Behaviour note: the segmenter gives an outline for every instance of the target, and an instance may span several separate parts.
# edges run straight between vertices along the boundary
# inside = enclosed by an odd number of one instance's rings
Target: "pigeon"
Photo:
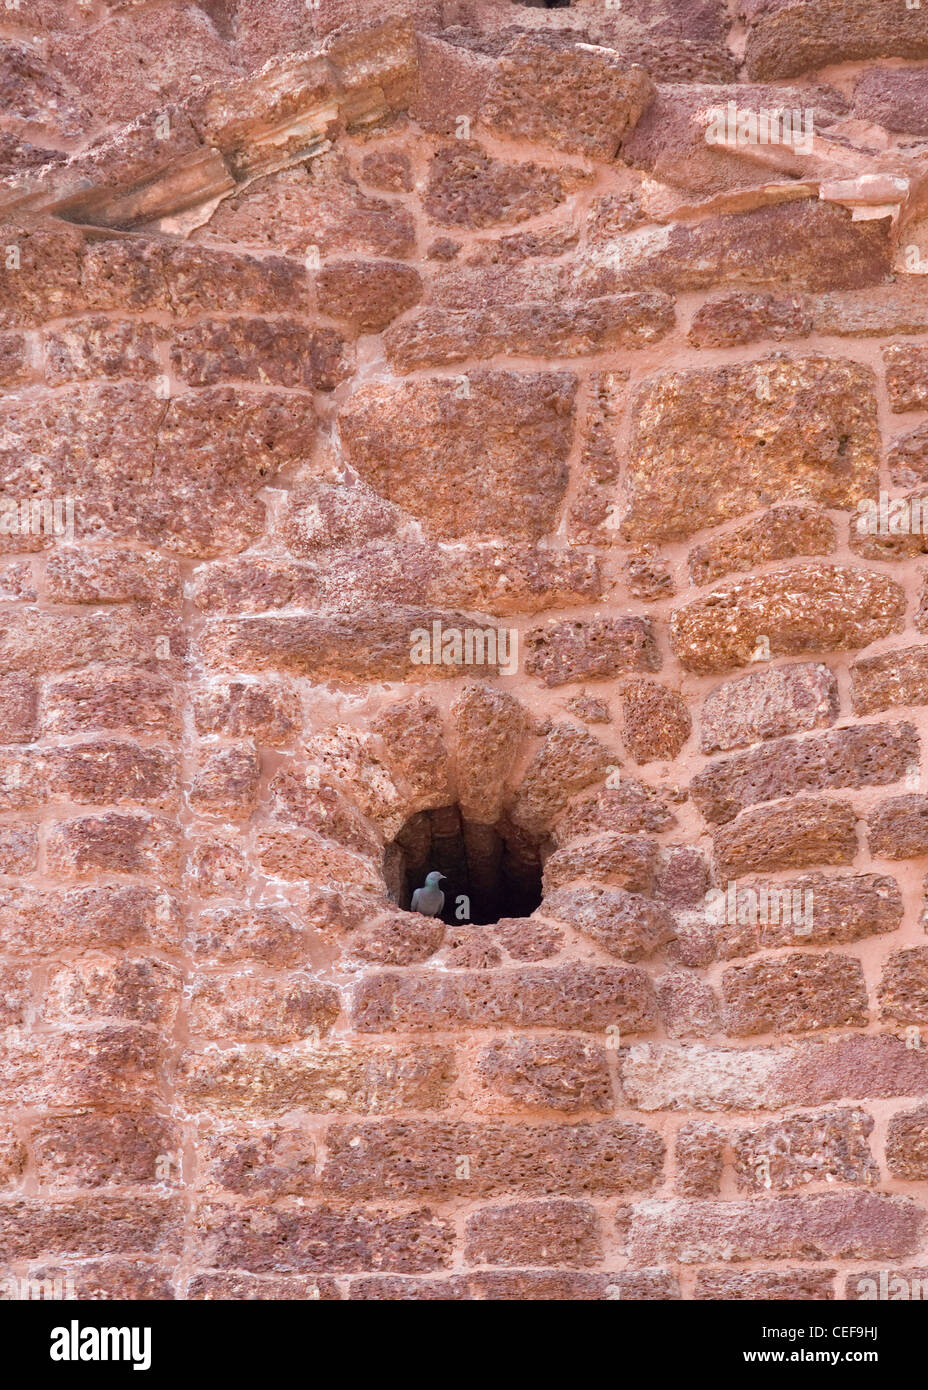
[[[438,886],[439,881],[446,877],[438,871],[432,871],[427,874],[425,885],[415,890],[412,896],[411,905],[411,910],[430,916],[439,916],[444,908],[445,894]]]

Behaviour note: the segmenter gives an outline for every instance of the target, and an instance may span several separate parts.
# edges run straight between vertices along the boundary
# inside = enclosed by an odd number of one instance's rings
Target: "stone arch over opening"
[[[317,823],[327,886],[316,889],[327,905],[319,921],[325,927],[338,918],[344,955],[350,960],[387,965],[423,963],[440,952],[442,959],[478,967],[499,964],[507,952],[517,960],[543,960],[559,954],[629,961],[648,959],[675,935],[670,903],[697,902],[706,889],[705,865],[698,852],[662,842],[677,822],[665,798],[621,769],[614,752],[578,722],[533,719],[514,696],[491,682],[471,682],[442,702],[433,690],[389,701],[361,727],[335,727],[306,741],[311,763],[302,774],[323,811]],[[411,895],[433,868],[446,875],[444,908],[436,919],[410,911]],[[304,818],[307,804],[283,799],[283,818]]]

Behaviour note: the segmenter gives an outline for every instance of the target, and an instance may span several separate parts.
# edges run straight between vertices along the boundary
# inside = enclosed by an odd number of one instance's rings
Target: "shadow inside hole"
[[[424,884],[427,873],[435,869],[446,876],[440,886],[446,897],[441,918],[450,925],[468,922],[486,926],[508,917],[527,917],[541,904],[542,892],[543,845],[504,819],[491,826],[465,820],[456,805],[418,813],[407,821],[385,853],[385,872],[390,898],[404,909],[409,910],[413,891]]]

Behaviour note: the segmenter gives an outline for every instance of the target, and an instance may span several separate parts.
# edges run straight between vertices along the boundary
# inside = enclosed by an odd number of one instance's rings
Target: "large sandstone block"
[[[142,885],[113,885],[84,886],[58,891],[45,891],[34,888],[6,888],[0,891],[0,941],[4,951],[15,955],[36,956],[55,955],[66,948],[108,950],[135,947],[176,948],[182,935],[178,903],[165,891]]]
[[[430,161],[428,182],[423,201],[424,210],[432,220],[442,226],[480,229],[503,223],[517,223],[549,211],[564,201],[568,190],[579,181],[579,176],[530,163],[510,163],[490,157],[480,146],[469,142],[458,141],[437,151]]]
[[[451,720],[458,772],[458,796],[462,814],[466,819],[491,824],[497,820],[501,808],[505,781],[515,759],[526,724],[525,712],[513,695],[487,685],[467,684],[451,707]]]
[[[553,530],[567,483],[567,457],[571,442],[576,381],[569,373],[517,373],[481,370],[471,372],[461,383],[437,378],[399,385],[363,385],[346,404],[340,415],[340,431],[349,461],[366,483],[423,522],[433,536],[450,539],[473,536],[537,539]]]
[[[314,245],[322,256],[360,254],[402,259],[410,256],[415,246],[414,222],[410,210],[394,202],[365,194],[346,172],[336,155],[257,180],[221,204],[209,223],[209,231],[223,241],[260,247],[270,244],[279,255],[302,256]]]
[[[833,723],[838,713],[837,681],[827,666],[812,662],[766,669],[719,685],[707,695],[702,705],[700,746],[703,753],[726,751],[765,739],[778,738]]]
[[[918,857],[928,851],[928,797],[917,793],[912,793],[880,802],[868,816],[868,844],[872,854],[893,860]]]
[[[557,823],[557,836],[559,843],[565,844],[574,837],[602,833],[657,833],[672,827],[676,823],[666,796],[632,777],[622,777],[618,781],[613,770],[609,786],[579,799]]]
[[[690,781],[690,794],[703,816],[712,824],[724,823],[755,802],[770,801],[804,792],[853,787],[884,785],[898,780],[918,764],[920,745],[914,726],[906,723],[895,726],[884,724],[859,725],[801,739],[778,740],[758,749],[710,762]]]
[[[566,807],[571,795],[597,781],[604,781],[612,764],[610,751],[586,730],[573,723],[559,723],[553,727],[527,767],[519,788],[513,815],[516,824],[533,834],[544,831]],[[604,825],[602,829],[620,829],[619,825]]]
[[[623,289],[654,287],[674,294],[730,284],[819,293],[879,286],[889,278],[892,260],[889,218],[854,222],[849,211],[832,203],[807,199],[774,203],[748,211],[708,215],[699,221],[630,231],[607,242],[594,260],[594,266],[608,258],[615,274],[610,284]]]
[[[37,826],[6,826],[0,832],[0,873],[19,875],[37,871],[39,862],[39,839]]]
[[[795,953],[789,956],[732,967],[722,975],[722,991],[727,1012],[727,1027],[735,1036],[811,1030],[841,1026],[864,1026],[867,1021],[867,992],[860,961],[848,956]]]
[[[632,680],[625,686],[622,697],[623,719],[623,743],[635,762],[641,764],[657,760],[672,760],[680,753],[692,730],[692,719],[682,695],[656,682],[644,680]]]
[[[331,390],[351,374],[354,364],[351,350],[337,331],[331,328],[308,329],[306,323],[293,319],[232,318],[224,320],[205,319],[175,332],[171,346],[171,360],[176,374],[191,386],[202,387],[232,380],[267,383],[293,388]]]
[[[0,668],[5,672],[41,675],[94,663],[130,663],[162,665],[166,672],[176,668],[170,658],[180,651],[171,652],[169,634],[172,628],[162,619],[156,622],[148,613],[128,608],[112,612],[54,612],[23,608],[0,616]]]
[[[38,723],[38,683],[27,675],[15,673],[0,677],[0,741],[5,745],[16,743],[30,743],[36,738]]]
[[[88,241],[84,248],[79,284],[88,309],[101,311],[170,310],[175,323],[215,314],[281,314],[305,312],[310,293],[310,275],[302,261],[279,256],[257,256],[136,236]]]
[[[380,917],[361,931],[353,933],[346,945],[346,952],[366,962],[382,965],[408,965],[428,959],[440,948],[445,936],[445,928],[442,922],[416,914],[399,912]]]
[[[94,1196],[52,1200],[34,1197],[16,1197],[0,1203],[0,1243],[9,1261],[27,1259],[40,1252],[45,1256],[69,1254],[88,1256],[136,1251],[176,1255],[182,1242],[183,1212],[176,1198],[161,1196]]]
[[[708,594],[676,609],[671,616],[670,629],[672,647],[684,668],[699,674],[722,673],[753,660],[816,651],[855,650],[902,629],[905,610],[905,592],[892,578],[872,571],[820,564],[807,564],[790,569],[782,569],[721,585]]]
[[[221,815],[229,819],[247,819],[256,807],[261,767],[259,758],[253,748],[246,745],[205,751],[190,784],[189,802],[193,810],[200,814]]]
[[[176,683],[170,674],[128,665],[112,666],[95,664],[88,669],[48,678],[44,682],[40,702],[41,731],[48,736],[123,731],[128,734],[176,737],[180,734],[181,713],[178,704]]]
[[[649,1031],[654,1025],[656,1012],[651,981],[637,967],[571,964],[558,967],[521,968],[501,971],[462,971],[452,976],[419,971],[402,974],[384,972],[367,976],[356,988],[352,1011],[353,1026],[361,1033],[482,1027],[504,1024],[521,1027],[552,1027],[598,1031],[611,1025],[629,1032]]]
[[[698,1273],[693,1295],[695,1300],[723,1301],[738,1300],[756,1302],[784,1301],[788,1302],[827,1301],[835,1298],[833,1269],[818,1270],[794,1269],[782,1271],[739,1271],[702,1269]]]
[[[693,1121],[678,1129],[675,1148],[676,1178],[675,1187],[680,1195],[690,1197],[710,1197],[718,1194],[724,1166],[724,1153],[725,1133],[719,1126],[702,1121]]]
[[[125,122],[157,106],[186,98],[195,79],[208,85],[229,77],[234,71],[227,48],[201,10],[169,6],[161,17],[144,10],[114,18],[107,26],[94,32],[57,36],[50,49],[55,63],[102,121]],[[160,61],[152,66],[152,53],[158,53]]]
[[[709,584],[733,571],[749,571],[770,560],[786,559],[801,555],[822,555],[831,553],[836,549],[837,538],[834,525],[820,509],[800,505],[783,504],[770,509],[745,525],[694,548],[687,557],[691,582],[696,585]]]
[[[45,571],[46,594],[55,603],[152,602],[166,604],[179,602],[182,592],[182,582],[178,562],[155,553],[112,548],[89,552],[75,545],[57,548],[47,561]]]
[[[146,1024],[170,1029],[175,1021],[181,1000],[182,976],[178,968],[153,958],[139,957],[88,957],[78,963],[50,970],[41,1004],[41,1015],[49,1023],[63,1024],[108,1018]]]
[[[656,671],[661,663],[652,622],[649,618],[630,617],[608,619],[550,621],[547,625],[531,629],[525,636],[525,669],[528,674],[539,677],[547,687],[552,687],[577,681],[606,678],[629,672]]]
[[[625,1055],[621,1065],[623,1090],[630,1102],[647,1113],[659,1109],[687,1111],[778,1110],[788,1106],[818,1106],[856,1095],[863,1099],[905,1096],[920,1097],[928,1078],[928,1050],[908,1047],[903,1039],[888,1033],[816,1039],[791,1044],[748,1048],[713,1048],[701,1043],[686,1045],[635,1044]]]
[[[189,950],[200,961],[222,964],[240,960],[253,960],[276,966],[296,966],[303,962],[305,954],[304,932],[298,922],[284,911],[270,907],[258,907],[253,909],[219,908],[205,909],[199,915],[188,936]]]
[[[584,356],[614,349],[645,347],[662,339],[674,326],[673,298],[658,291],[597,296],[566,303],[539,301],[470,310],[428,308],[387,331],[384,344],[390,361],[396,370],[405,373],[431,366],[444,366],[469,359],[485,359],[500,354],[511,356]]]
[[[597,887],[560,888],[546,894],[541,910],[544,914],[569,925],[598,943],[611,955],[633,962],[651,955],[661,945],[667,942],[674,934],[673,918],[665,907],[637,893],[630,893],[620,888]]]
[[[323,679],[418,681],[498,674],[499,663],[487,644],[480,646],[475,636],[471,638],[471,661],[463,639],[467,632],[498,634],[501,629],[490,620],[453,612],[395,607],[367,607],[352,613],[295,613],[212,620],[203,631],[200,648],[204,662],[213,671],[256,672],[274,670]],[[413,659],[422,650],[422,633],[430,642],[437,624],[440,639],[434,645],[435,660],[423,662]]]
[[[783,498],[803,494],[833,507],[847,507],[878,492],[879,438],[873,375],[857,364],[819,356],[787,362],[774,360],[666,374],[644,384],[633,402],[625,534],[633,540],[676,539],[761,506],[774,495]]]
[[[201,1206],[197,1220],[197,1256],[203,1264],[221,1269],[248,1270],[257,1273],[274,1273],[283,1270],[337,1272],[360,1272],[374,1268],[399,1272],[427,1272],[450,1264],[453,1229],[427,1210],[396,1214],[380,1210],[335,1210],[324,1206],[266,1210],[212,1203]]]
[[[418,302],[423,290],[423,282],[417,270],[398,262],[359,260],[329,261],[316,275],[317,302],[320,311],[330,317],[347,321],[359,332],[379,333],[398,315]]]
[[[24,326],[69,314],[84,307],[80,289],[84,239],[81,231],[64,223],[50,227],[37,226],[32,229],[5,222],[0,233],[4,246],[16,246],[19,263],[18,267],[7,266],[7,252],[0,264],[0,321],[5,326]]]
[[[588,1203],[555,1199],[536,1203],[515,1203],[505,1206],[481,1209],[467,1218],[465,1228],[465,1255],[469,1263],[511,1266],[526,1264],[583,1267],[599,1263],[603,1256],[596,1210]]]
[[[159,374],[158,348],[167,336],[166,331],[153,325],[129,322],[112,322],[101,315],[71,323],[64,327],[44,335],[42,347],[45,379],[49,385],[56,386],[72,381],[102,378],[127,377],[149,379]]]
[[[646,1126],[611,1120],[594,1123],[533,1125],[420,1120],[393,1120],[380,1123],[351,1123],[329,1127],[327,1139],[328,1156],[321,1178],[325,1192],[354,1199],[387,1195],[392,1198],[447,1197],[479,1197],[511,1192],[541,1195],[548,1193],[619,1192],[651,1189],[660,1179],[665,1145],[656,1132]]]
[[[543,885],[547,892],[579,879],[591,878],[598,883],[609,883],[635,894],[649,894],[653,892],[658,871],[658,847],[656,841],[639,835],[607,834],[576,844],[569,844],[553,852],[544,862]]]
[[[909,1181],[923,1181],[928,1175],[928,1107],[920,1106],[917,1110],[898,1113],[891,1119],[887,1136],[887,1162],[893,1177]]]
[[[477,1072],[493,1099],[494,1107],[501,1104],[506,1110],[538,1107],[569,1114],[589,1110],[608,1113],[612,1108],[612,1092],[607,1058],[604,1049],[589,1040],[556,1034],[497,1040],[483,1046],[477,1061]]]
[[[231,1191],[260,1202],[287,1196],[310,1196],[317,1187],[317,1153],[313,1137],[298,1127],[278,1123],[264,1125],[259,1132],[225,1131],[202,1133],[198,1186],[206,1189]]]
[[[187,1299],[192,1300],[250,1301],[265,1299],[278,1299],[282,1301],[340,1301],[342,1296],[335,1278],[311,1273],[286,1275],[258,1275],[237,1271],[194,1271],[187,1285]],[[386,1282],[392,1276],[384,1276]],[[433,1280],[425,1280],[430,1286]]]
[[[181,834],[174,821],[140,812],[118,813],[114,811],[59,822],[50,830],[47,853],[49,871],[66,877],[89,878],[111,873],[152,875],[160,882],[176,885],[180,879],[182,864]]]
[[[654,176],[655,180],[705,196],[755,187],[764,177],[756,162],[758,133],[780,133],[779,113],[814,111],[813,127],[815,134],[831,125],[846,111],[848,103],[834,89],[752,85],[685,84],[676,82],[661,86],[634,130],[623,140],[620,159]],[[792,178],[810,177],[816,167],[810,143],[801,138],[785,139],[777,151]],[[732,143],[706,137],[716,134],[719,112],[724,129],[729,102],[733,102],[742,134],[747,132],[749,119],[753,118],[755,142],[752,146],[742,139]],[[769,111],[778,113],[771,121]]]
[[[53,402],[7,402],[0,413],[4,490],[13,492],[38,475],[48,496],[76,495],[74,522],[76,534],[139,540],[189,554],[209,554],[227,548],[238,549],[261,530],[265,509],[255,495],[282,464],[305,457],[313,445],[315,419],[312,398],[224,387],[184,393],[164,401],[148,388],[127,382],[72,389],[54,397]]]
[[[899,951],[890,956],[885,966],[878,991],[882,1017],[906,1023],[928,1023],[928,948],[921,946]]]
[[[760,950],[789,945],[835,945],[897,930],[902,919],[903,907],[900,886],[893,877],[871,874],[846,875],[818,873],[771,883],[755,881],[742,887],[725,886],[725,902],[708,934],[699,918],[692,934],[681,924],[675,949],[682,963],[696,965],[714,957],[726,958],[752,954]]]
[[[332,1041],[303,1050],[270,1052],[260,1047],[186,1053],[180,1069],[180,1084],[190,1109],[230,1116],[277,1116],[293,1110],[327,1114],[349,1111],[364,1114],[388,1114],[397,1109],[438,1109],[447,1104],[456,1073],[453,1052],[449,1047],[404,1045],[376,1048]]]
[[[213,685],[196,694],[194,702],[194,714],[197,730],[201,735],[222,733],[234,738],[252,738],[259,744],[273,746],[286,744],[297,735],[301,726],[301,711],[298,696],[282,682],[271,680],[253,683],[242,680]]]
[[[36,1159],[36,1168],[43,1185],[51,1188],[100,1187],[110,1183],[151,1183],[163,1179],[158,1160],[178,1148],[179,1136],[175,1127],[160,1115],[142,1113],[90,1114],[42,1118],[31,1127],[30,1140]]]
[[[632,1263],[639,1265],[681,1262],[685,1264],[725,1261],[802,1259],[806,1260],[896,1258],[915,1252],[925,1216],[912,1200],[866,1192],[823,1194],[769,1199],[762,1202],[728,1200],[694,1204],[681,1200],[646,1200],[633,1206],[630,1245]]]
[[[851,666],[851,697],[855,715],[865,715],[903,705],[919,706],[928,703],[928,645],[891,651],[858,660]]]
[[[47,751],[46,757],[49,791],[54,797],[79,803],[116,804],[130,801],[165,809],[177,808],[178,801],[178,771],[176,754],[166,749],[113,740],[96,740]]]
[[[150,1103],[158,1097],[161,1038],[153,1029],[137,1024],[115,1024],[54,1030],[28,1038],[9,1030],[0,1052],[4,1072],[6,1103],[14,1107],[42,1109],[130,1106]]]
[[[716,830],[713,841],[718,872],[734,879],[747,874],[816,866],[821,864],[840,865],[852,863],[857,851],[856,817],[850,804],[822,798],[798,797],[785,803],[744,810],[732,821]]]
[[[506,136],[536,141],[567,152],[605,159],[613,158],[624,136],[633,127],[654,93],[653,83],[644,68],[628,64],[607,48],[578,45],[541,32],[519,36],[501,56],[480,112],[481,120],[492,130]]]
[[[240,976],[230,977],[199,975],[193,982],[187,1016],[190,1032],[206,1037],[282,1043],[306,1038],[317,1039],[329,1031],[340,1010],[340,998],[337,990],[306,975],[295,974],[267,982]]]
[[[883,356],[886,368],[886,383],[892,412],[899,413],[916,409],[924,409],[928,403],[928,352],[923,345],[893,344],[883,349]]]
[[[741,0],[740,9],[747,21],[746,63],[749,77],[762,80],[787,77],[821,66],[877,57],[915,58],[928,56],[928,18],[923,10],[905,5],[873,6],[866,0],[824,0],[811,11],[799,0]]]
[[[812,302],[815,331],[825,334],[850,337],[883,337],[899,333],[923,333],[928,325],[928,311],[918,279],[901,277],[897,282],[871,287],[865,296],[853,291],[837,291],[816,296]]]
[[[494,1301],[592,1301],[618,1299],[625,1301],[664,1301],[680,1298],[679,1285],[673,1276],[659,1270],[594,1273],[571,1270],[531,1270],[476,1271],[439,1279],[417,1279],[399,1276],[362,1277],[351,1279],[349,1299],[371,1301],[389,1300]]]
[[[854,87],[854,105],[856,113],[873,124],[881,125],[889,130],[923,136],[928,135],[928,92],[925,69],[921,67],[892,69],[874,67],[864,71]],[[918,17],[910,14],[910,19]]]
[[[785,299],[769,293],[733,291],[706,301],[693,316],[687,340],[697,347],[727,347],[767,338],[777,340],[808,336],[812,327],[812,313],[798,294]]]
[[[311,831],[288,827],[264,829],[257,833],[254,851],[255,857],[264,872],[272,877],[288,881],[311,881],[353,884],[374,892],[382,891],[383,881],[381,869],[368,856],[355,853]]]

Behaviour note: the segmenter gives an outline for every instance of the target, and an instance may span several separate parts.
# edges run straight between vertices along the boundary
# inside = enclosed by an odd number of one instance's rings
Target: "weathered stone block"
[[[831,507],[845,507],[877,493],[879,445],[873,375],[855,363],[821,357],[785,361],[773,359],[696,371],[668,373],[642,385],[633,403],[628,486],[629,505],[622,527],[632,541],[679,538],[759,507],[776,496],[784,500],[801,493]]]
[[[449,539],[478,536],[536,539],[553,529],[567,483],[566,461],[571,441],[575,379],[567,373],[516,373],[482,370],[470,372],[460,384],[446,379],[361,387],[342,410],[339,427],[348,458],[361,477],[383,496],[426,523],[434,536]]]
[[[902,629],[906,598],[900,586],[883,574],[835,566],[807,564],[793,569],[783,569],[725,585],[673,612],[670,625],[672,646],[683,667],[699,674],[721,673],[752,660],[815,651],[854,650]]]
[[[721,684],[709,693],[703,703],[701,719],[701,751],[706,754],[718,750],[725,751],[764,739],[776,738],[833,723],[838,713],[837,681],[827,666],[809,662],[768,669]]]

